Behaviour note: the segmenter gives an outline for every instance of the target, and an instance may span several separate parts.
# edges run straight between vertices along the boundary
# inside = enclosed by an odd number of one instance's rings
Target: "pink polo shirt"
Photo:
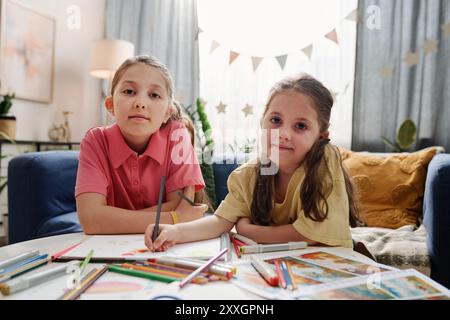
[[[116,123],[108,127],[97,127],[89,130],[81,142],[75,196],[88,192],[103,194],[107,200],[107,205],[132,210],[137,210],[157,205],[162,174],[166,176],[164,201],[167,193],[190,186],[195,186],[195,190],[199,191],[205,186],[195,152],[191,142],[189,133],[184,125],[178,121],[170,121],[151,136],[149,143],[145,151],[139,155],[127,145],[119,127]]]

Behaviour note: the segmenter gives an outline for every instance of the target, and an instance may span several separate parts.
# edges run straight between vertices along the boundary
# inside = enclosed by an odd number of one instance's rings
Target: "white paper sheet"
[[[90,237],[78,246],[64,254],[61,258],[66,259],[84,259],[92,248],[93,252],[92,259],[117,260],[142,260],[152,258],[157,258],[163,256],[185,257],[201,259],[208,259],[220,252],[221,248],[221,242],[220,238],[194,242],[190,243],[178,244],[164,252],[151,252],[145,247],[143,235],[96,235]]]

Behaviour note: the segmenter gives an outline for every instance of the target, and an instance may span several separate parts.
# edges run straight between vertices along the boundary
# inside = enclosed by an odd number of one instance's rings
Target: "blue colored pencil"
[[[286,263],[284,260],[281,260],[281,267],[283,274],[284,275],[287,287],[290,290],[292,290],[293,286],[292,288],[293,279],[290,276]]]
[[[28,264],[38,260],[47,258],[48,254],[40,254],[19,262],[15,264],[11,265],[6,268],[5,269],[4,273],[10,273],[17,269],[22,267]]]

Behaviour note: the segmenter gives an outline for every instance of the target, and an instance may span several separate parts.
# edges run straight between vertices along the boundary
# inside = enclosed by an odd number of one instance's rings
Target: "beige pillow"
[[[428,164],[436,153],[439,147],[431,147],[412,153],[404,153],[387,156],[376,156],[369,153],[353,152],[340,148],[343,162],[354,182],[358,194],[361,219],[368,227],[380,227],[396,229],[405,225],[415,225],[422,214],[423,197]]]

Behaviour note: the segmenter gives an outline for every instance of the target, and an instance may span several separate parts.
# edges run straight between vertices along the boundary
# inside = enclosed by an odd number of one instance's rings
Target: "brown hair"
[[[329,139],[321,137],[315,143],[305,157],[303,163],[305,167],[305,177],[300,190],[300,199],[305,216],[315,221],[323,221],[328,215],[329,208],[326,200],[333,188],[331,177],[324,155],[325,151],[325,146],[329,143]],[[321,82],[310,76],[302,73],[301,75],[284,79],[276,83],[272,88],[270,92],[263,116],[267,111],[268,107],[275,96],[284,92],[292,91],[304,94],[310,98],[317,113],[320,128],[320,132],[326,132],[329,127],[329,122],[331,114],[331,109],[333,105],[333,98],[330,92]],[[257,169],[257,177],[254,189],[251,209],[252,221],[257,224],[264,225],[269,225],[272,220],[274,175],[265,175],[261,174],[261,169],[272,164],[262,164],[258,160]],[[349,223],[352,227],[356,227],[359,217],[354,187],[350,178],[342,163],[339,152],[337,148],[333,148],[338,155],[339,161],[342,167],[349,204]],[[326,177],[320,176],[319,173],[325,172]]]

